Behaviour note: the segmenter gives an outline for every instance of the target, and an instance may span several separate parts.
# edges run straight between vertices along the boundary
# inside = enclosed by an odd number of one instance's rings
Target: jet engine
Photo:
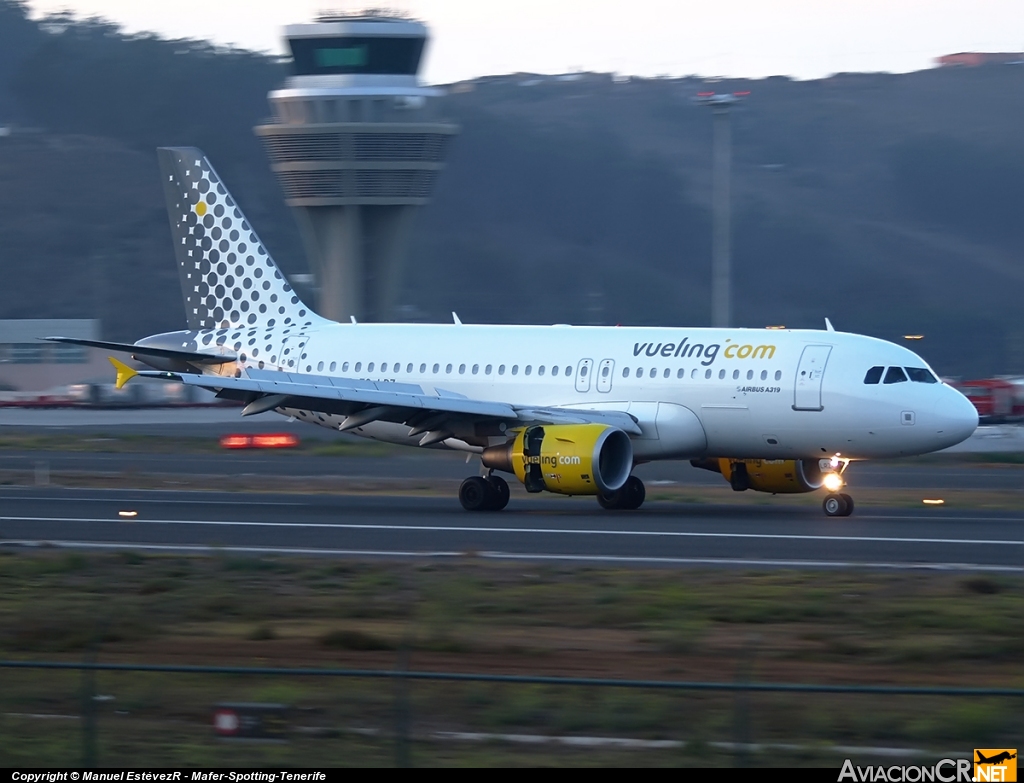
[[[762,492],[779,493],[801,493],[814,491],[823,486],[824,475],[818,460],[779,460],[718,458],[690,461],[693,466],[721,473],[736,492],[751,489]]]
[[[524,484],[528,492],[550,491],[568,495],[607,495],[619,489],[626,483],[633,466],[633,450],[629,436],[623,430],[600,424],[530,426],[520,431],[511,442],[483,450],[482,462],[487,467],[512,473]]]

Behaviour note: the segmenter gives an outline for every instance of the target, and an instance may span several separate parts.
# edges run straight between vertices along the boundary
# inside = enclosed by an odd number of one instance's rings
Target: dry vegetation
[[[553,568],[465,561],[435,565],[218,557],[42,554],[0,554],[0,654],[7,658],[237,665],[338,667],[430,670],[689,680],[978,685],[1022,687],[1024,581],[1017,578],[939,574],[862,574]],[[1021,729],[1019,705],[1010,700],[919,697],[753,695],[745,701],[726,695],[555,687],[421,683],[407,687],[415,763],[730,763],[732,753],[713,743],[737,739],[804,744],[808,751],[764,750],[760,761],[833,763],[836,756],[817,750],[831,743],[931,748],[938,752],[1010,741]],[[98,673],[95,692],[114,698],[97,704],[101,763],[139,759],[142,747],[151,763],[392,763],[396,708],[402,692],[390,681]],[[19,741],[0,743],[0,765],[45,759],[75,763],[80,757],[81,676],[77,674],[0,669],[0,735]],[[244,747],[214,741],[208,725],[212,704],[223,701],[270,701],[291,704],[294,733],[290,742]],[[604,736],[683,740],[687,746],[651,750],[581,749],[440,741],[438,731]],[[70,715],[65,719],[29,719],[28,714]]]

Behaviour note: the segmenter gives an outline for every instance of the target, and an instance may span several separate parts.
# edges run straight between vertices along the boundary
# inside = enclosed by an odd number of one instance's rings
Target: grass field
[[[41,553],[0,553],[0,658],[267,666],[318,666],[687,680],[1024,686],[1024,580],[1012,577],[918,574],[633,570],[498,564],[472,559],[436,565],[265,558]],[[737,762],[840,765],[843,756],[829,750],[832,745],[902,747],[942,753],[1014,744],[1024,728],[1024,708],[1019,699],[760,694],[738,695],[471,683],[465,684],[211,675],[52,672],[0,669],[0,765],[80,763],[92,713],[100,764],[393,764],[406,731],[414,764],[732,764]],[[289,741],[239,744],[214,738],[209,721],[215,703],[240,701],[290,704]],[[578,746],[496,739],[506,735],[610,737],[669,741],[667,747]],[[742,760],[725,742],[772,743]],[[452,732],[491,736],[455,739]]]

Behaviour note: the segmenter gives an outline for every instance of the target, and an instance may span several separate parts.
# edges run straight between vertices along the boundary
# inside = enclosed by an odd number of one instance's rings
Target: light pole
[[[717,327],[729,327],[731,323],[731,265],[730,232],[731,209],[730,194],[731,144],[730,107],[750,92],[723,94],[709,93],[698,93],[697,102],[711,107],[713,115],[713,188],[712,305],[712,326]]]

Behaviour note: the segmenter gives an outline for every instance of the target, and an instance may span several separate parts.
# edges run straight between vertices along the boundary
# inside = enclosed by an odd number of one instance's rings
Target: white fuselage
[[[742,458],[808,458],[839,455],[846,460],[928,453],[963,441],[977,428],[977,414],[968,400],[945,383],[914,381],[865,383],[865,373],[873,367],[931,370],[923,360],[908,349],[879,339],[832,331],[735,329],[322,323],[310,332],[297,365],[281,368],[291,372],[411,384],[479,400],[498,401],[517,406],[552,406],[625,411],[637,419],[644,433],[633,441],[637,461],[722,456]],[[410,437],[407,425],[375,421],[353,431],[363,437],[416,446],[420,436]],[[285,414],[336,429],[345,417],[286,408]],[[256,367],[257,361],[246,356],[243,366]],[[455,439],[447,445],[457,448],[467,445]]]

